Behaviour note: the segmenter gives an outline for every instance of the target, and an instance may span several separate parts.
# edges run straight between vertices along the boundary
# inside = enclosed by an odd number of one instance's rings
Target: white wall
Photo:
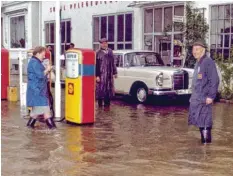
[[[31,2],[31,18],[32,16],[31,21],[32,19],[31,24],[31,26],[30,27],[32,32],[31,33],[31,46],[29,47],[33,48],[39,45],[40,45],[39,38],[39,31],[40,33],[39,28],[39,2],[38,2],[34,1],[36,2]]]
[[[96,6],[94,0],[92,7],[88,1],[88,7],[86,7],[86,2],[84,2],[84,7],[78,9],[78,2],[80,6],[82,2],[76,1],[70,1],[68,2],[61,2],[62,12],[62,19],[71,19],[71,25],[72,29],[71,34],[71,40],[75,45],[76,47],[85,48],[92,48],[92,42],[93,38],[92,33],[93,28],[92,27],[92,19],[93,15],[97,15],[110,14],[126,12],[133,12],[133,40],[133,44],[134,48],[141,49],[142,33],[142,16],[141,9],[135,8],[127,7],[132,1],[125,1],[123,2],[121,1],[117,2],[113,0],[111,4],[108,0],[106,5],[103,0],[101,5],[99,0]],[[45,30],[44,21],[50,21],[55,20],[55,12],[50,12],[50,8],[56,7],[54,2],[48,2],[42,1],[42,23],[43,29],[42,40],[42,44],[45,45],[45,33],[44,28]],[[73,8],[70,10],[70,4],[72,4]],[[76,2],[76,9],[74,9],[74,6]],[[64,12],[64,5],[66,9]]]

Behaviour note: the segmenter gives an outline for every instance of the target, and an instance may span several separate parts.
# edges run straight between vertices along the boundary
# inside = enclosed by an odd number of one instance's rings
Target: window
[[[14,17],[10,18],[10,39],[11,43],[10,44],[11,48],[25,48],[25,16],[17,16],[19,17]]]
[[[153,9],[145,9],[144,12],[144,49],[147,50],[153,50],[159,53],[163,52],[161,51],[167,52],[172,49],[171,48],[171,36],[173,35],[177,35],[183,34],[182,33],[181,28],[177,26],[174,27],[174,30],[172,30],[173,20],[174,15],[179,16],[184,16],[184,5],[177,5],[179,4],[171,6],[167,6],[160,8],[157,7]],[[164,33],[163,33],[166,28],[166,30],[170,40],[164,43],[161,39],[164,37]],[[177,40],[183,41],[183,36],[181,35],[181,37],[179,36],[179,39],[174,39]]]
[[[132,42],[133,26],[132,13],[128,13],[124,14],[120,14],[101,16],[97,16],[93,17],[93,49],[96,50],[99,48],[99,40],[102,38],[107,38],[108,40],[109,48],[115,50],[132,49]]]
[[[123,55],[121,54],[114,54],[115,63],[116,67],[123,67]]]
[[[155,32],[162,32],[162,21],[161,23],[162,15],[162,8],[157,8],[159,9],[155,9],[154,12],[154,26]]]
[[[166,7],[168,8],[164,8],[164,28],[172,26],[172,17],[173,19],[172,7]],[[171,28],[169,28],[168,31],[171,31]]]
[[[61,53],[63,54],[66,48],[72,41],[71,40],[71,24],[70,20],[65,20],[60,23],[61,30]],[[52,55],[54,55],[55,51],[55,34],[56,36],[55,29],[55,22],[53,21],[49,21],[51,22],[45,22],[45,42],[46,46],[49,45],[52,47]],[[52,63],[54,63],[54,58],[51,59],[53,59]],[[65,44],[66,42],[66,46]]]
[[[163,66],[164,64],[160,57],[158,57],[158,55],[152,52],[137,52],[133,53],[129,53],[125,55],[125,64],[126,62],[129,66],[133,67],[140,66]]]
[[[213,57],[214,52],[215,53],[221,54],[224,58],[224,59],[228,59],[230,54],[230,48],[233,47],[233,40],[232,42],[233,34],[233,2],[232,4],[220,5],[215,5],[211,6],[211,23],[210,28],[211,26],[210,33],[211,33],[210,38],[210,46],[211,52],[210,52]]]
[[[144,21],[144,32],[147,33],[151,33],[153,30],[153,9],[147,9],[145,10]]]

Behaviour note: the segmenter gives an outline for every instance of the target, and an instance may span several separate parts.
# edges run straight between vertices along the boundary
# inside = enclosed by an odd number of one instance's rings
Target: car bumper
[[[152,89],[150,91],[149,89],[149,94],[152,95],[158,95],[156,96],[163,95],[188,95],[192,93],[191,89],[183,89],[179,90],[163,89],[158,90]]]

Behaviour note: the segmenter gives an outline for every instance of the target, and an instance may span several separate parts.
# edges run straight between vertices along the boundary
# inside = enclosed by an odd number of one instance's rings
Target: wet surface
[[[84,176],[88,175],[93,176],[97,175],[106,176],[124,175],[129,176],[151,176],[157,175],[166,176],[187,175],[191,176],[195,175],[228,176],[233,176],[233,106],[228,104],[216,103],[214,106],[214,115],[213,144],[205,146],[200,144],[200,136],[197,128],[187,126],[187,111],[188,107],[187,102],[177,104],[177,101],[172,101],[168,99],[164,102],[145,105],[133,105],[128,102],[117,99],[113,103],[109,111],[105,111],[102,109],[96,109],[96,123],[91,126],[75,126],[64,123],[57,123],[58,130],[48,131],[44,123],[37,122],[36,130],[30,130],[25,127],[27,120],[20,116],[20,111],[18,103],[9,103],[3,100],[1,107],[2,111],[1,115],[2,129],[2,176],[28,176],[32,175],[41,176],[75,176],[79,175]]]

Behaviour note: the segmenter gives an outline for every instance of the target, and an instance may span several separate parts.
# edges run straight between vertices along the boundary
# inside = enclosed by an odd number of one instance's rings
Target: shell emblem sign
[[[72,83],[68,83],[68,94],[73,95],[74,93],[74,84]]]

